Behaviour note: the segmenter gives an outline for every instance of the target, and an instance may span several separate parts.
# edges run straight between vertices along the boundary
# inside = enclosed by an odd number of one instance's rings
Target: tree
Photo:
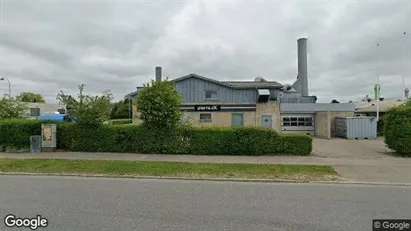
[[[130,110],[129,99],[125,99],[127,100],[122,100],[118,102],[115,102],[113,105],[110,117],[112,119],[123,119],[130,118]]]
[[[338,103],[340,102],[335,99],[334,99],[330,102],[333,103]]]
[[[45,103],[45,100],[42,95],[31,92],[23,92],[16,96],[16,99],[22,102],[30,102]]]
[[[0,119],[23,118],[26,115],[28,108],[26,104],[12,98],[6,97],[4,97],[0,99]]]
[[[160,81],[156,81],[152,80],[151,83],[145,85],[145,87],[139,91],[138,95],[137,104],[137,109],[140,114],[140,118],[143,122],[143,126],[150,128],[164,130],[166,131],[175,128],[179,123],[181,114],[180,110],[181,102],[182,104],[181,97],[175,89],[175,85],[167,80]]]
[[[411,98],[407,100],[405,105],[411,107]]]
[[[67,109],[67,114],[75,118],[76,123],[81,124],[85,124],[89,125],[93,124],[98,125],[109,119],[110,114],[112,106],[111,102],[113,98],[112,94],[108,91],[103,92],[101,96],[86,95],[83,93],[85,85],[83,84],[78,86],[79,90],[78,99],[66,94],[62,90],[57,96],[57,98],[60,102],[65,104]]]

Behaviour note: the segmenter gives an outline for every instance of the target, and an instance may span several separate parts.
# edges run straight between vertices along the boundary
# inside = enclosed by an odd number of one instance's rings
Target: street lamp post
[[[8,82],[9,96],[10,99],[11,97],[11,83],[9,79],[5,77],[1,77],[0,80],[4,81],[5,80],[9,81]]]
[[[402,82],[402,101],[404,104],[405,100],[405,77],[406,73],[407,57],[407,49],[406,42],[407,44],[406,37],[406,32],[403,32],[404,37],[403,53],[404,53],[403,56],[404,56],[403,65]]]
[[[131,104],[131,97],[127,98],[129,99],[128,102],[129,100],[128,104],[129,103],[128,107],[129,105],[129,118],[132,119],[132,115]]]
[[[379,76],[379,44],[377,44],[377,80],[376,80],[377,82],[376,87],[377,109],[376,118],[377,116],[377,122],[379,121],[379,117],[380,101],[380,93]]]

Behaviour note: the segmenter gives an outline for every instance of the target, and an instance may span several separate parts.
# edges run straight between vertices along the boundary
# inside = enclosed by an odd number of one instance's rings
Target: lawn
[[[87,160],[40,159],[16,159],[0,158],[0,172],[7,172],[51,173],[69,173],[92,174],[101,174],[119,176],[125,175],[130,176],[155,176],[207,178],[237,178],[260,179],[282,179],[305,180],[336,180],[340,178],[332,167],[328,166],[293,165],[255,164],[224,164],[202,163],[168,162],[153,162],[131,161]]]

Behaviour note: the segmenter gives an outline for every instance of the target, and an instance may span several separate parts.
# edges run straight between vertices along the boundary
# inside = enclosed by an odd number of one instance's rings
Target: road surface
[[[0,176],[0,215],[2,219],[8,214],[14,214],[20,218],[40,216],[48,218],[49,226],[40,230],[242,230],[372,230],[372,218],[384,218],[401,219],[410,218],[411,210],[411,187],[401,187],[346,185],[254,183],[164,180],[119,179],[62,177],[18,176]],[[3,220],[0,230],[6,230]]]

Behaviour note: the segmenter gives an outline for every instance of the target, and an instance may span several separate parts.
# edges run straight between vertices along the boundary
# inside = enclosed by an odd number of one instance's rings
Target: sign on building
[[[221,110],[221,106],[219,105],[196,105],[195,107],[195,111],[219,111]]]

